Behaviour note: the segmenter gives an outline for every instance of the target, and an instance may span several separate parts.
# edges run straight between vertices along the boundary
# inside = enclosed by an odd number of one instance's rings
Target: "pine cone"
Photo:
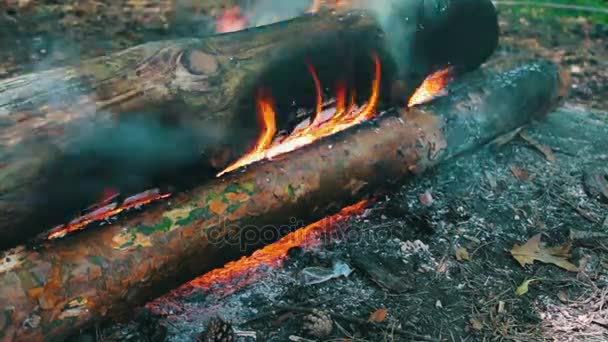
[[[333,322],[328,312],[317,309],[314,309],[313,312],[304,317],[303,327],[306,333],[309,335],[320,338],[328,336],[332,332],[333,326]]]
[[[212,318],[208,323],[206,331],[199,336],[198,341],[201,342],[231,342],[236,340],[235,334],[231,324],[219,318]]]

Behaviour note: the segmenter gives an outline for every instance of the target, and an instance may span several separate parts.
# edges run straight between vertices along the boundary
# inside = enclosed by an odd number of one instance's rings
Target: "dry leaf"
[[[528,279],[524,281],[520,284],[515,291],[515,293],[519,296],[526,294],[529,290],[529,287],[530,283],[534,282],[539,280],[540,279],[531,278],[533,279]]]
[[[447,271],[448,267],[448,259],[447,257],[443,257],[440,261],[437,267],[436,266],[436,271],[439,273],[444,273]]]
[[[466,248],[461,247],[461,248],[456,249],[455,254],[456,259],[459,261],[471,261],[470,256]]]
[[[480,330],[483,328],[483,324],[479,319],[475,319],[471,318],[469,321],[472,329],[479,331]]]
[[[552,162],[556,161],[556,157],[554,153],[550,147],[546,145],[540,143],[533,138],[526,133],[528,132],[520,132],[519,135],[520,137],[533,147],[535,148],[543,154],[548,161]]]
[[[521,168],[517,167],[511,167],[511,171],[514,176],[521,181],[527,181],[530,179],[530,175],[529,172]]]
[[[571,243],[567,243],[562,246],[547,248],[540,247],[540,242],[541,234],[537,234],[529,239],[524,245],[515,245],[511,250],[512,256],[523,266],[528,264],[532,264],[536,261],[553,264],[569,271],[578,272],[579,268],[567,260],[570,256],[569,252],[570,252]]]
[[[604,170],[599,171],[588,171],[584,173],[584,184],[586,192],[592,197],[606,201],[608,200],[608,173]]]
[[[551,247],[543,248],[543,249],[547,251],[548,254],[559,257],[567,258],[571,256],[570,251],[572,246],[572,242],[571,241],[567,241],[567,242],[560,246]]]
[[[384,321],[385,320],[388,313],[388,310],[386,309],[377,309],[377,310],[370,314],[369,319],[368,317],[368,322],[374,322],[379,323]]]

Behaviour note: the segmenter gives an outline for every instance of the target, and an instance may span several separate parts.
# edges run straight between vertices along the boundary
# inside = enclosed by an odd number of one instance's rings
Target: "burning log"
[[[428,104],[398,111],[389,111],[379,117],[269,161],[262,161],[175,197],[123,222],[45,243],[35,250],[19,247],[6,252],[0,260],[0,338],[35,341],[45,338],[61,338],[94,321],[113,316],[145,301],[252,248],[268,237],[274,237],[291,218],[313,221],[381,191],[388,190],[439,163],[475,149],[546,114],[567,94],[568,79],[553,63],[535,62],[505,72],[488,75],[481,72],[469,74],[448,85],[447,94]]]
[[[40,231],[65,222],[91,203],[108,187],[117,188],[123,193],[131,194],[185,180],[184,189],[209,178],[251,146],[257,133],[255,116],[241,113],[252,113],[255,91],[261,86],[270,88],[281,106],[287,108],[293,102],[307,106],[313,99],[305,59],[316,68],[324,85],[331,86],[345,75],[363,74],[367,86],[367,73],[359,71],[368,67],[370,54],[376,50],[388,72],[383,77],[383,88],[390,89],[393,82],[400,101],[405,101],[424,78],[436,69],[450,64],[455,71],[478,66],[491,54],[497,42],[497,21],[493,6],[489,0],[435,1],[405,1],[390,22],[390,31],[383,32],[384,27],[372,11],[354,10],[338,14],[320,13],[273,25],[199,39],[184,39],[149,43],[107,56],[84,61],[78,66],[57,69],[0,80],[0,248],[6,248],[37,235]],[[278,129],[290,129],[293,116],[277,118]],[[394,54],[398,50],[418,51],[415,55]],[[185,174],[196,174],[196,180],[189,183]],[[389,91],[382,93],[386,101]]]

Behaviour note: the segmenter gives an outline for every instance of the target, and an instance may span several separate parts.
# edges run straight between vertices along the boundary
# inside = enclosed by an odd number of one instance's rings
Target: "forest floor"
[[[503,10],[501,14],[501,46],[494,57],[534,58],[539,57],[553,60],[571,71],[573,80],[571,95],[566,104],[542,122],[527,129],[528,141],[520,136],[501,146],[490,146],[458,160],[441,166],[431,173],[374,202],[364,213],[340,226],[342,239],[328,239],[324,245],[309,251],[293,250],[283,267],[258,270],[257,281],[228,294],[219,289],[208,291],[192,288],[162,298],[153,305],[167,309],[161,316],[157,311],[142,310],[128,323],[104,326],[73,337],[74,341],[149,340],[190,341],[204,330],[210,317],[221,317],[239,331],[239,340],[278,341],[294,340],[371,341],[433,340],[452,341],[510,340],[521,341],[608,341],[608,198],[600,193],[608,178],[608,27],[579,17],[540,18],[530,15],[522,16]],[[29,59],[20,64],[14,59],[2,59],[0,78],[43,67],[71,64],[74,54],[68,54],[42,37],[27,47]],[[523,267],[511,255],[512,248],[530,241],[537,234],[541,234],[540,252],[551,254],[558,265],[538,262]],[[353,273],[313,285],[305,284],[301,275],[313,267],[329,269],[336,263],[349,266]],[[137,30],[130,36],[121,35],[104,51],[79,47],[77,58],[88,57],[142,42],[145,38]],[[332,331],[321,338],[311,336],[307,324],[312,311],[320,326],[329,321]],[[568,271],[572,262],[579,272]]]

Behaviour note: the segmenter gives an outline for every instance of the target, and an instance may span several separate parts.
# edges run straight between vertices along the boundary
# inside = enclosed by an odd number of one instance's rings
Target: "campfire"
[[[209,160],[197,161],[211,169],[210,176],[180,191],[164,191],[156,187],[122,199],[118,190],[106,191],[101,201],[66,223],[42,233],[43,241],[36,240],[5,250],[0,261],[0,305],[11,308],[9,321],[0,321],[0,336],[11,336],[18,340],[40,340],[47,337],[62,338],[95,321],[127,311],[185,283],[209,292],[219,285],[226,294],[256,281],[256,269],[282,266],[291,248],[319,248],[323,236],[338,229],[338,225],[361,213],[374,199],[444,161],[461,156],[544,115],[566,95],[567,78],[552,62],[540,61],[514,66],[507,71],[473,71],[487,59],[497,44],[497,17],[489,0],[479,10],[478,1],[446,4],[446,8],[414,23],[395,22],[409,27],[393,32],[386,29],[373,12],[350,8],[351,2],[337,1],[332,5],[345,10],[341,14],[319,11],[320,2],[315,0],[306,17],[244,31],[248,14],[237,7],[224,12],[216,22],[219,35],[198,39],[153,43],[83,63],[86,70],[124,63],[137,66],[126,73],[120,67],[117,75],[95,75],[99,92],[88,103],[63,103],[50,110],[37,102],[36,134],[45,133],[43,141],[62,147],[72,140],[62,133],[93,115],[102,122],[116,120],[124,111],[157,106],[180,112],[166,121],[175,127],[185,122],[196,129],[221,132],[227,135],[201,144],[203,159],[231,143],[236,154],[219,169],[208,167]],[[309,77],[294,77],[295,81],[314,85],[314,94],[302,94],[315,99],[307,117],[285,130],[285,116],[274,103],[281,100],[260,82],[275,66],[306,63]],[[433,22],[435,15],[467,13],[478,10],[490,21],[470,24],[466,15],[455,22],[473,26],[464,40],[480,40],[473,54],[445,53],[433,35],[451,31],[454,20]],[[31,104],[21,101],[9,108],[21,119],[0,132],[0,138],[31,135]],[[371,74],[368,93],[336,75],[322,75],[349,60],[366,62],[352,73]],[[8,203],[6,211],[16,214],[6,222],[24,222],[31,210],[18,201]],[[27,75],[0,83],[0,89],[23,86],[40,75]],[[400,62],[402,39],[424,52]],[[245,128],[254,139],[240,139],[236,123],[253,121],[256,113],[258,125]],[[44,77],[63,78],[81,71],[73,67],[44,72]],[[41,189],[21,187],[11,193],[17,198],[34,199]],[[242,102],[253,94],[257,112],[243,112]],[[20,170],[31,161],[7,160],[11,170]],[[11,93],[11,102],[21,94],[34,94],[36,90],[18,88]],[[16,174],[17,184],[25,184],[35,172]],[[332,99],[324,98],[324,86],[335,85]],[[11,230],[20,244],[30,237]],[[396,100],[389,92],[396,83],[400,85]],[[286,230],[280,228],[288,222],[303,222]],[[101,114],[102,110],[114,109],[113,115]],[[96,222],[101,227],[84,229]]]
[[[270,160],[284,154],[310,144],[318,140],[342,131],[363,122],[373,118],[378,114],[376,110],[379,98],[380,86],[381,62],[378,56],[373,54],[374,68],[374,77],[371,88],[371,94],[367,102],[359,106],[355,102],[355,90],[351,88],[348,105],[347,101],[347,91],[343,82],[339,83],[336,90],[335,107],[322,108],[323,102],[321,85],[313,65],[308,65],[315,85],[317,103],[315,111],[311,117],[297,126],[289,135],[275,137],[276,131],[276,116],[273,106],[273,99],[261,90],[257,99],[258,116],[260,121],[261,133],[253,149],[219,173],[218,177],[250,164],[263,160]],[[152,189],[126,198],[119,206],[117,202],[111,202],[120,194],[112,192],[110,196],[105,195],[103,200],[86,209],[87,213],[72,220],[66,224],[59,225],[52,229],[45,238],[50,240],[63,237],[70,233],[78,231],[95,222],[105,222],[123,212],[139,208],[155,201],[168,198],[171,193],[161,193],[159,189]],[[417,89],[407,102],[410,107],[423,104],[443,94],[443,90],[451,78],[451,71],[449,67],[430,74]]]

